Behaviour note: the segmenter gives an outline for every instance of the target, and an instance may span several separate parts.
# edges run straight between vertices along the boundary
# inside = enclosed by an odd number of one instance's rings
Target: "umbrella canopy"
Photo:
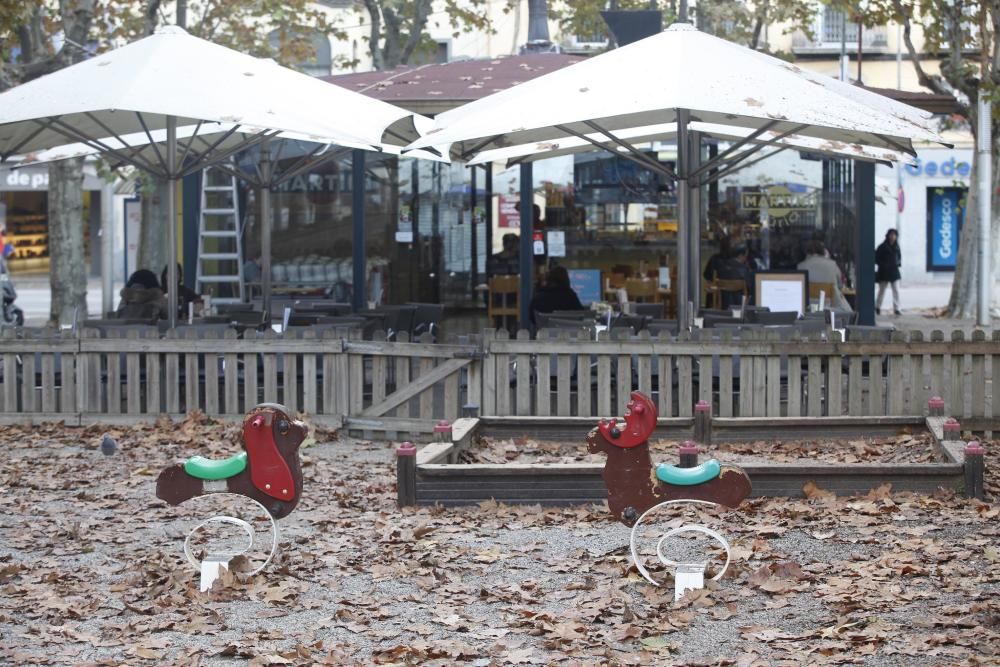
[[[408,111],[282,67],[269,60],[255,58],[191,36],[178,27],[168,27],[151,36],[32,81],[0,94],[0,159],[79,141],[112,158],[175,181],[257,143],[264,143],[281,132],[292,132],[322,144],[381,146],[385,142],[402,145],[418,137],[416,117]],[[170,224],[168,240],[168,285],[176,285],[177,226]],[[145,134],[152,155],[127,142],[124,135]],[[170,325],[176,325],[177,289],[169,289]],[[269,255],[269,216],[265,216],[261,234],[265,256]],[[167,220],[175,220],[176,197],[166,197]],[[269,271],[263,266],[265,303],[269,300]],[[177,127],[193,127],[186,139],[178,141]],[[165,141],[161,145],[152,132],[165,130]],[[271,182],[268,167],[264,167],[261,182]],[[217,136],[206,142],[201,141],[203,130]]]
[[[691,120],[804,136],[913,153],[911,140],[941,141],[930,125],[930,114],[698,31],[688,24],[675,24],[664,32],[580,62],[437,116],[433,127],[410,147],[451,146],[453,156],[466,158],[481,150],[550,141],[580,133],[620,130],[676,122],[679,110],[689,110]]]
[[[419,136],[416,125],[420,122],[411,112],[277,65],[273,61],[252,57],[192,36],[172,25],[146,38],[11,89],[0,95],[0,157],[32,152],[77,141],[91,142],[104,153],[122,147],[115,137],[167,128],[169,116],[180,126],[195,126],[199,135],[203,130],[240,132],[251,137],[265,132],[288,131],[321,143],[363,143],[376,148],[384,143],[403,145]],[[144,166],[156,172],[166,171],[162,159]]]

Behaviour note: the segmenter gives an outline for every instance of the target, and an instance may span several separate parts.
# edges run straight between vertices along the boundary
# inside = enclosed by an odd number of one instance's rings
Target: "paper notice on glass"
[[[566,255],[565,232],[561,230],[547,231],[548,256],[553,257],[565,257]]]
[[[403,243],[413,243],[413,233],[411,230],[407,231],[400,230],[395,232],[395,238],[396,242]]]
[[[801,317],[803,309],[805,283],[797,277],[791,278],[767,277],[758,275],[760,288],[757,298],[758,304],[768,308],[773,312],[797,312]]]
[[[658,287],[665,289],[671,289],[670,269],[669,267],[661,266],[658,273]]]

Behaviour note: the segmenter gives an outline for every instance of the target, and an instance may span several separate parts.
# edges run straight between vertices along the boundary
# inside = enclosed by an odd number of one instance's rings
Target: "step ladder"
[[[209,167],[202,171],[196,285],[196,291],[203,295],[211,293],[213,303],[241,303],[245,296],[245,285],[242,272],[243,265],[238,196],[236,178],[231,174],[219,168]]]

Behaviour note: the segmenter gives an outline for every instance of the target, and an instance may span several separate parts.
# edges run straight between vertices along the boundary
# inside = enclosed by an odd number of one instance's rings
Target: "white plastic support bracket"
[[[232,559],[249,552],[256,545],[256,534],[253,526],[248,522],[239,518],[221,515],[211,517],[201,522],[190,530],[184,541],[184,554],[187,561],[195,568],[200,570],[201,576],[200,590],[204,592],[210,589],[213,582],[221,576],[221,568],[229,569],[229,563]],[[225,524],[237,527],[243,531],[247,541],[243,548],[229,551],[210,554],[200,563],[195,557],[192,541],[196,534],[210,524]],[[228,495],[241,498],[254,504],[268,520],[271,528],[271,547],[266,560],[258,567],[247,573],[247,576],[253,576],[263,571],[273,559],[277,551],[279,539],[279,532],[274,518],[259,502],[242,495],[223,493],[212,493],[194,498],[201,499]]]
[[[222,575],[222,570],[229,570],[229,557],[222,555],[210,555],[200,562],[200,591],[205,592],[209,591],[216,580]]]
[[[663,565],[675,568],[675,600],[680,598],[687,589],[704,587],[704,573],[708,563],[689,564],[676,562],[668,558],[664,552],[664,543],[675,535],[694,532],[703,534],[716,540],[721,544],[725,552],[725,561],[722,568],[711,580],[717,581],[724,575],[731,561],[731,552],[729,543],[717,532],[704,526],[689,524],[670,530],[660,537],[656,546],[657,557]],[[638,554],[637,541],[640,528],[647,516],[668,505],[685,504],[717,506],[714,502],[690,499],[668,500],[652,507],[642,514],[632,527],[630,538],[630,549],[633,561],[639,573],[648,581],[656,586],[660,585],[649,573]],[[696,573],[694,568],[701,568]],[[690,585],[697,582],[698,586]],[[681,581],[682,577],[684,581],[683,586]]]
[[[679,563],[675,570],[675,601],[679,601],[687,590],[698,589],[704,588],[704,575],[707,563]]]

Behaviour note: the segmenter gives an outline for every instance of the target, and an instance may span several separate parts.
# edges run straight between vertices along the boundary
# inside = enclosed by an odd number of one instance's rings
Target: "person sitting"
[[[177,264],[177,271],[178,295],[178,317],[183,318],[187,316],[190,303],[202,303],[202,295],[187,287],[183,283],[183,271],[181,265]],[[167,270],[168,267],[164,267],[161,276],[161,284],[165,294],[169,293]]]
[[[741,280],[745,283],[747,290],[748,302],[752,302],[754,282],[753,272],[750,267],[747,245],[739,244],[733,248],[728,259],[718,265],[716,276],[720,280]],[[721,296],[721,308],[730,308],[742,305],[743,292],[722,291]]]
[[[134,272],[129,278],[125,286],[121,291],[121,300],[116,311],[116,317],[123,319],[151,320],[160,319],[167,319],[169,312],[167,300],[157,281],[155,274],[151,270],[141,269]]]
[[[710,257],[706,263],[703,273],[703,277],[706,282],[710,282],[718,278],[722,267],[731,255],[731,246],[729,237],[724,236],[719,239],[719,247],[717,252]]]
[[[841,291],[843,284],[843,276],[836,262],[828,256],[827,250],[821,241],[809,241],[805,247],[806,258],[797,265],[797,269],[807,271],[809,283],[827,283],[833,285],[833,294],[827,297],[833,310],[849,313],[854,312]]]
[[[547,313],[565,310],[585,310],[575,292],[571,287],[568,272],[564,266],[554,266],[549,270],[545,280],[545,284],[537,290],[530,304],[530,309],[532,324],[535,324],[535,316],[536,312]]]
[[[508,233],[503,235],[502,240],[502,250],[490,256],[487,262],[487,272],[489,276],[498,275],[517,275],[520,270],[519,236],[516,234]]]

